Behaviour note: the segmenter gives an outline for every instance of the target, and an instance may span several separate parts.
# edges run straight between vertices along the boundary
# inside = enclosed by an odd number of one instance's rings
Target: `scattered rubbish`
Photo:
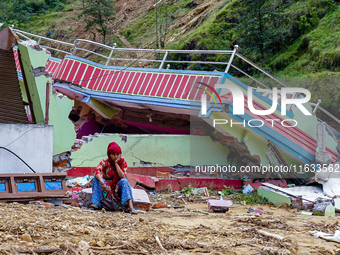
[[[321,171],[317,171],[314,177],[315,181],[317,182],[323,186],[323,192],[328,196],[332,197],[340,194],[340,181],[339,177],[340,177],[339,171],[335,171],[338,169],[333,167],[338,166],[339,162],[335,164],[330,164],[328,168],[330,169],[325,168]]]
[[[311,233],[313,236],[322,238],[323,239],[330,241],[332,241],[340,243],[340,231],[338,230],[335,231],[334,235],[326,233],[319,231],[316,230],[308,232]]]
[[[85,207],[88,208],[90,207],[92,198],[92,188],[86,188],[79,192],[79,199],[80,197],[79,201],[80,205]]]
[[[183,188],[181,192],[186,194],[195,195],[200,195],[204,196],[209,197],[209,192],[207,188],[208,187],[195,188],[190,186],[188,187]]]
[[[88,175],[87,175],[83,177],[70,178],[66,180],[66,183],[67,187],[84,187],[89,188],[91,186],[90,184],[93,178]]]
[[[275,238],[273,239],[277,239],[281,241],[285,238],[279,235],[267,232],[263,230],[258,230],[258,233],[265,236]]]
[[[321,199],[318,199],[315,204],[313,210],[313,215],[324,216],[335,216],[335,208],[332,203],[333,202],[327,201],[325,201]]]
[[[151,207],[151,203],[148,195],[145,190],[140,189],[136,189],[132,188],[132,195],[135,203],[134,204],[134,208],[138,210],[138,209],[142,210],[149,211],[150,207]]]
[[[156,178],[167,179],[171,178],[170,177],[170,172],[163,172],[157,171],[156,174]]]
[[[254,207],[249,207],[248,211],[246,212],[249,213],[257,213],[264,214],[264,212],[258,209],[252,208]]]
[[[208,206],[209,212],[218,212],[222,213],[227,212],[232,205],[233,203],[231,201],[227,200],[221,200],[209,199],[208,202]]]
[[[159,246],[162,250],[166,251],[166,250],[161,243],[158,236],[155,236],[156,241]]]
[[[303,186],[287,188],[283,188],[272,184],[267,183],[263,183],[261,187],[257,191],[260,196],[266,198],[270,202],[271,202],[276,206],[286,203],[290,206],[301,209],[306,210],[308,207],[310,210],[317,198],[321,198],[327,200],[331,200],[331,197],[325,196],[322,187],[316,186]]]
[[[333,199],[335,210],[336,213],[340,213],[340,198],[338,197],[333,197]]]
[[[253,187],[249,184],[248,183],[242,191],[243,193],[247,195],[252,192],[254,191]]]
[[[195,212],[204,214],[209,215],[209,213],[207,212],[205,212],[201,210],[193,209],[192,212]]]
[[[204,187],[200,188],[193,189],[193,191],[192,191],[194,195],[200,195],[209,196],[208,194],[207,187]]]
[[[186,208],[182,205],[173,205],[172,208],[177,209],[183,209]]]
[[[311,212],[307,212],[303,211],[302,213],[301,211],[301,215],[311,216],[314,214]]]
[[[79,203],[78,198],[66,198],[62,199],[62,202],[65,204]]]
[[[167,205],[162,202],[160,203],[158,203],[152,204],[151,208],[155,209],[162,208],[168,208],[168,205]]]
[[[40,205],[42,205],[42,202],[40,201],[29,201],[29,204]]]
[[[79,196],[77,195],[72,192],[72,198],[75,199],[79,199]]]

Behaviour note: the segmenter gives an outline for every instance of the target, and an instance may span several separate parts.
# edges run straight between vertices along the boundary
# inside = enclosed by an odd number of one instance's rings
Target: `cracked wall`
[[[72,152],[71,157],[71,163],[72,167],[96,167],[102,159],[107,157],[106,151],[107,147],[110,142],[117,142],[122,150],[122,156],[127,162],[130,167],[155,166],[174,166],[178,165],[187,166],[191,165],[190,145],[196,144],[197,149],[195,151],[200,154],[200,160],[196,162],[201,165],[218,164],[226,164],[226,157],[230,150],[218,143],[212,142],[209,136],[170,135],[124,135],[126,142],[122,139],[122,136],[118,134],[106,135],[103,134],[98,137],[92,139],[88,143],[84,143],[79,150]]]
[[[26,41],[18,44],[20,45],[18,47],[21,53],[23,68],[33,106],[33,110],[35,117],[37,123],[45,123],[46,103],[46,83],[50,82],[49,101],[49,110],[48,114],[49,118],[48,124],[53,126],[53,155],[59,154],[70,150],[76,137],[73,124],[68,118],[69,113],[71,110],[74,102],[65,96],[59,97],[54,93],[52,93],[52,83],[51,74],[44,69],[48,61],[48,56],[45,50],[44,50],[34,41]],[[24,101],[28,101],[26,93],[23,87],[23,82],[20,82]]]

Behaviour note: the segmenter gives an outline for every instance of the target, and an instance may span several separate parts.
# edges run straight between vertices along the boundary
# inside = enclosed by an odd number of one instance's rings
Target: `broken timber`
[[[30,174],[24,173],[26,174],[0,174],[0,200],[12,201],[25,200],[35,199],[42,198],[60,198],[64,197],[67,191],[65,178],[67,177],[66,173],[34,173]]]

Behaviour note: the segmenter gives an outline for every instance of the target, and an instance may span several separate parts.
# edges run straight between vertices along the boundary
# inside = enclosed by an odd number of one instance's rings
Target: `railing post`
[[[315,114],[318,108],[321,103],[321,99],[318,99],[318,101],[313,111],[313,114]]]
[[[38,41],[38,45],[40,45],[40,44],[42,37],[40,37]]]
[[[79,41],[78,43],[77,38],[74,42],[75,47],[71,55],[75,55],[77,48],[79,45]]]
[[[110,53],[106,63],[105,66],[108,66],[109,63],[115,48],[116,48],[116,45],[118,44],[114,43],[113,46],[113,48]]]
[[[231,64],[238,48],[238,45],[235,45],[234,48],[233,52],[230,58],[227,66],[225,70],[225,73],[228,73],[231,66]]]
[[[159,69],[162,69],[167,57],[168,53],[168,51],[166,51],[161,63],[159,67]]]

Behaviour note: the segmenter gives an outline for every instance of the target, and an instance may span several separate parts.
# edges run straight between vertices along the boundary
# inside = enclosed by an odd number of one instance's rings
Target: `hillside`
[[[280,0],[276,1],[262,0],[161,0],[157,2],[153,0],[116,0],[115,5],[116,11],[114,20],[108,24],[109,33],[105,43],[111,46],[115,41],[118,47],[197,49],[232,49],[234,45],[238,44],[240,53],[280,78],[292,86],[302,86],[308,88],[312,94],[312,103],[322,98],[322,106],[338,117],[340,116],[339,72],[340,58],[340,19],[340,2],[331,0]],[[37,6],[35,14],[25,21],[20,23],[21,29],[43,35],[72,42],[74,37],[102,41],[102,36],[96,31],[85,31],[85,21],[79,16],[82,8],[82,1],[49,0],[48,3],[55,2],[55,6],[42,11]],[[187,69],[212,70],[223,70],[223,66],[206,66],[188,65]],[[257,76],[257,72],[238,61],[235,66],[244,68],[250,75]],[[91,60],[100,61],[96,56],[83,55]],[[44,7],[42,0],[30,0],[34,2]],[[200,56],[200,60],[210,60],[211,56]],[[219,55],[218,61],[229,61],[224,57]],[[231,70],[232,75],[241,76],[236,70]],[[18,29],[17,22],[10,20],[6,23],[13,22]],[[3,12],[0,18],[6,17]],[[190,60],[197,60],[193,56]]]

